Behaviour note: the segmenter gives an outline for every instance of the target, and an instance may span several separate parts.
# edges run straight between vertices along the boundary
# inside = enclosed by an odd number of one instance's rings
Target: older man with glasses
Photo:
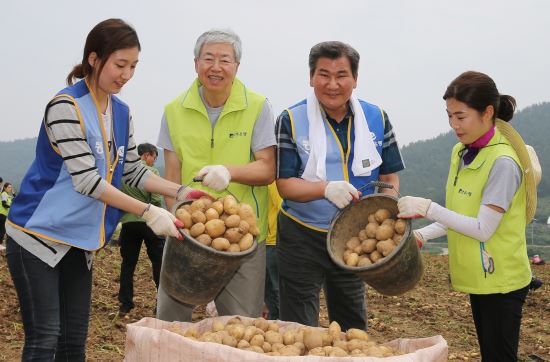
[[[263,302],[266,254],[265,241],[267,233],[267,211],[268,195],[267,186],[275,179],[275,155],[274,116],[270,105],[265,97],[247,88],[236,76],[241,61],[241,42],[239,36],[229,30],[211,30],[202,34],[197,40],[194,51],[197,78],[186,91],[166,106],[162,120],[158,143],[164,150],[166,178],[173,181],[178,180],[185,185],[191,183],[194,177],[202,178],[202,183],[198,186],[218,198],[230,192],[242,202],[251,205],[255,210],[259,221],[260,231],[258,247],[254,255],[243,264],[215,300],[219,315],[234,314],[253,317],[261,316]],[[191,321],[192,307],[180,303],[165,292],[161,286],[159,290],[157,317],[164,320]],[[173,207],[174,199],[165,199],[169,208]]]

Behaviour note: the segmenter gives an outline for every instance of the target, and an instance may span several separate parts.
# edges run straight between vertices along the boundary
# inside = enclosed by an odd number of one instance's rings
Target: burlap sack
[[[125,362],[152,361],[187,361],[200,362],[241,361],[245,362],[272,361],[276,362],[285,361],[323,362],[342,361],[358,362],[363,361],[414,361],[419,362],[440,361],[447,361],[448,347],[442,336],[414,339],[398,339],[385,344],[405,352],[403,355],[384,358],[368,357],[333,357],[299,356],[288,357],[280,356],[268,356],[223,345],[212,343],[195,341],[166,330],[174,324],[178,324],[183,331],[192,325],[201,333],[211,329],[212,322],[217,319],[225,323],[233,316],[225,316],[221,317],[206,319],[194,324],[181,322],[167,322],[151,318],[144,318],[138,322],[127,325],[127,330],[125,350]],[[280,331],[301,327],[302,325],[290,322],[279,322]]]

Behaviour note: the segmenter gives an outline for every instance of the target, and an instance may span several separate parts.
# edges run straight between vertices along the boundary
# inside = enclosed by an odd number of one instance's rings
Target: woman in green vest
[[[2,243],[5,235],[5,224],[8,213],[12,202],[13,196],[13,188],[11,183],[7,182],[2,186],[2,191],[0,195],[1,200],[0,205],[0,244]]]
[[[519,136],[507,122],[512,119],[516,104],[514,97],[499,94],[494,81],[486,74],[470,71],[462,74],[450,83],[444,95],[449,123],[460,142],[453,148],[449,173],[446,188],[446,208],[428,199],[408,196],[399,199],[398,205],[401,218],[427,217],[435,222],[423,228],[413,231],[420,248],[425,241],[446,235],[448,239],[450,276],[453,288],[470,295],[471,308],[483,361],[516,361],[522,310],[531,278],[531,273],[526,249],[525,226],[532,219],[536,205],[536,193],[534,177],[525,145]]]

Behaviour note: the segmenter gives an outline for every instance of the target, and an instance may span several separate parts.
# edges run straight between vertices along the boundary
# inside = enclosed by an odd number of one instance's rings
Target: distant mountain
[[[409,144],[401,150],[407,167],[400,175],[402,195],[415,195],[429,197],[438,202],[443,202],[445,183],[448,171],[450,153],[453,146],[457,141],[451,130],[434,138]],[[550,135],[550,103],[541,103],[524,109],[516,114],[512,123],[527,143],[533,146],[536,150],[544,172],[550,173],[550,143],[548,139]],[[36,138],[6,142],[0,142],[0,176],[18,186],[31,163],[34,158]],[[550,178],[543,174],[543,179],[538,189],[540,198],[550,198]],[[156,164],[160,171],[164,175],[162,151]],[[440,122],[447,122],[443,118]]]

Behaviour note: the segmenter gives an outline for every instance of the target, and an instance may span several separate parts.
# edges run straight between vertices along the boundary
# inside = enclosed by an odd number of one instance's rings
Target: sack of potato
[[[177,209],[175,215],[184,225],[183,232],[192,237],[202,244],[219,251],[230,252],[241,252],[249,249],[253,244],[254,236],[260,235],[255,213],[251,206],[245,203],[238,203],[234,196],[228,195],[213,201],[207,197],[203,197],[190,203],[184,203]]]
[[[379,261],[390,254],[400,242],[406,229],[406,224],[405,220],[391,218],[391,212],[385,208],[381,208],[368,216],[368,222],[364,229],[360,230],[357,236],[351,237],[346,243],[346,248],[343,255],[343,260],[346,265],[354,267],[362,267],[370,265]]]
[[[267,321],[262,318],[253,319],[244,317],[225,316],[216,318],[205,319],[197,323],[168,322],[147,318],[127,326],[125,359],[129,361],[164,361],[168,360],[189,361],[258,361],[269,360],[280,361],[287,360],[291,355],[293,361],[322,361],[327,357],[334,357],[329,360],[355,360],[366,361],[383,359],[390,361],[445,361],[447,357],[447,344],[441,336],[418,339],[400,339],[387,343],[379,344],[372,340],[366,332],[358,329],[351,329],[344,333],[334,321],[328,329],[308,327],[293,322]]]

